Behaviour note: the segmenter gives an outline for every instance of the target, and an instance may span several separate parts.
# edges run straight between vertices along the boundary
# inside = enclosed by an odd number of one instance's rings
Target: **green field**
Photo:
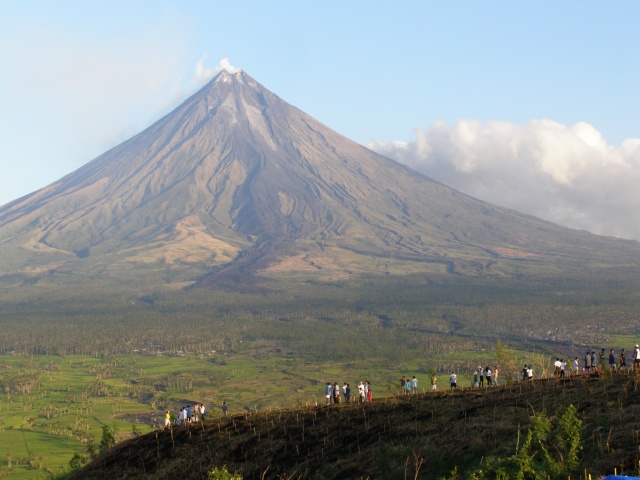
[[[255,346],[247,346],[245,351],[227,352],[196,356],[115,355],[101,358],[77,355],[65,356],[29,356],[7,355],[0,356],[3,373],[0,377],[3,395],[0,403],[0,475],[11,473],[12,478],[44,478],[66,469],[73,454],[83,449],[90,438],[98,446],[104,425],[114,429],[118,441],[157,428],[162,424],[165,410],[169,408],[175,416],[181,406],[205,403],[210,418],[221,415],[220,404],[226,400],[230,414],[253,411],[270,411],[303,405],[313,405],[324,402],[323,389],[326,382],[350,383],[355,398],[359,380],[370,380],[375,397],[395,395],[399,392],[399,381],[402,375],[418,378],[420,391],[429,391],[430,372],[437,369],[436,364],[423,357],[407,362],[389,362],[386,358],[346,362],[321,361],[283,355],[258,353]],[[495,352],[477,351],[455,355],[471,365],[478,363],[495,363]],[[471,367],[459,370],[459,386],[471,385]],[[448,388],[448,375],[444,372],[438,372],[439,389]],[[447,356],[442,356],[439,361],[447,364]]]
[[[114,430],[118,440],[159,427],[168,408],[175,415],[182,406],[202,401],[211,416],[220,416],[220,404],[226,400],[231,414],[257,410],[261,412],[322,402],[325,382],[350,383],[354,397],[358,381],[370,380],[374,397],[397,395],[401,376],[417,376],[421,392],[429,390],[431,372],[437,372],[439,389],[447,388],[450,370],[456,370],[460,387],[470,386],[473,372],[479,365],[499,365],[501,383],[509,374],[518,378],[523,364],[533,364],[536,377],[548,373],[551,358],[582,356],[585,348],[632,348],[637,341],[637,288],[629,283],[624,289],[607,278],[589,278],[580,282],[563,279],[472,279],[412,277],[400,280],[370,279],[365,284],[292,284],[270,294],[238,293],[216,290],[167,290],[151,291],[93,281],[78,289],[40,282],[19,287],[12,284],[1,290],[0,314],[0,476],[11,472],[13,478],[42,478],[66,468],[74,453],[83,450],[90,440],[99,445],[104,426]],[[501,359],[496,349],[498,340],[504,343],[508,354]]]

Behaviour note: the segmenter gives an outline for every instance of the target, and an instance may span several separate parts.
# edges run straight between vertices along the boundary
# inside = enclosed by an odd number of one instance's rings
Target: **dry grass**
[[[249,479],[268,478],[402,478],[407,474],[414,478],[419,458],[425,459],[425,466],[419,467],[418,478],[437,478],[459,464],[461,471],[478,464],[488,455],[510,455],[515,451],[518,432],[525,428],[536,412],[545,411],[550,415],[571,404],[575,405],[583,421],[583,467],[592,473],[631,472],[638,464],[640,440],[639,376],[621,375],[612,377],[578,377],[562,381],[546,380],[482,390],[474,389],[375,400],[370,404],[309,407],[241,415],[149,434],[122,444],[72,477],[76,479],[111,478],[206,478],[206,471],[225,465]]]

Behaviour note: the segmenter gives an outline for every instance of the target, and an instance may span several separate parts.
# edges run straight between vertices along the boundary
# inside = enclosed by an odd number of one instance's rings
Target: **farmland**
[[[230,414],[273,410],[296,406],[312,406],[321,401],[322,388],[326,381],[348,382],[355,386],[360,379],[371,381],[376,397],[396,394],[398,381],[401,375],[416,375],[421,381],[420,389],[426,389],[429,379],[425,364],[418,362],[390,365],[372,360],[345,364],[330,362],[324,364],[275,356],[254,357],[239,352],[207,356],[173,356],[117,355],[100,358],[79,355],[61,356],[29,356],[7,355],[1,356],[3,397],[0,402],[0,474],[12,473],[12,478],[34,478],[34,474],[54,473],[66,468],[74,452],[81,450],[89,442],[99,443],[103,425],[113,429],[118,441],[152,430],[162,424],[164,410],[169,409],[175,414],[181,406],[201,402],[207,406],[210,418],[219,417],[222,400],[228,402]]]
[[[536,375],[545,374],[552,356],[571,357],[584,354],[584,348],[618,347],[632,348],[637,341],[636,292],[631,281],[625,287],[608,279],[516,281],[416,277],[393,283],[373,278],[362,284],[293,284],[267,295],[193,289],[152,291],[96,280],[76,290],[42,280],[33,285],[8,286],[2,291],[0,344],[0,474],[12,473],[12,478],[33,478],[65,470],[74,453],[100,442],[104,427],[114,432],[117,441],[147,433],[159,425],[167,408],[176,414],[180,407],[200,401],[207,406],[210,419],[219,418],[221,401],[228,403],[230,415],[271,412],[287,408],[313,408],[321,401],[325,382],[350,383],[353,389],[360,380],[370,380],[375,398],[396,395],[400,376],[417,376],[421,393],[428,387],[430,375],[435,372],[443,389],[451,370],[458,372],[460,386],[470,386],[473,370],[479,365],[500,365],[501,378],[518,375],[523,363],[534,364]]]

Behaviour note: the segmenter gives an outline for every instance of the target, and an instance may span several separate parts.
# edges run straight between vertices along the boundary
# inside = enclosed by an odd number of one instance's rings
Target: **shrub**
[[[230,473],[227,469],[226,465],[221,468],[216,468],[208,472],[208,480],[242,480],[243,478],[242,476],[236,473]]]

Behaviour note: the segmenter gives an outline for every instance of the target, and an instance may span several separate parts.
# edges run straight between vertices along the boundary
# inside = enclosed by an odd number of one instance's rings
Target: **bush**
[[[577,411],[573,405],[569,405],[563,412],[554,419],[550,418],[544,413],[537,414],[532,418],[530,426],[524,436],[524,440],[513,456],[501,457],[492,456],[487,458],[484,466],[471,470],[465,478],[469,480],[544,480],[548,478],[565,478],[575,472],[579,464],[579,457],[582,426],[582,421],[578,418]],[[449,476],[440,480],[459,480],[461,477],[456,467]]]
[[[208,480],[242,480],[243,478],[242,476],[236,473],[230,473],[227,469],[226,465],[221,468],[216,468],[208,473]]]

